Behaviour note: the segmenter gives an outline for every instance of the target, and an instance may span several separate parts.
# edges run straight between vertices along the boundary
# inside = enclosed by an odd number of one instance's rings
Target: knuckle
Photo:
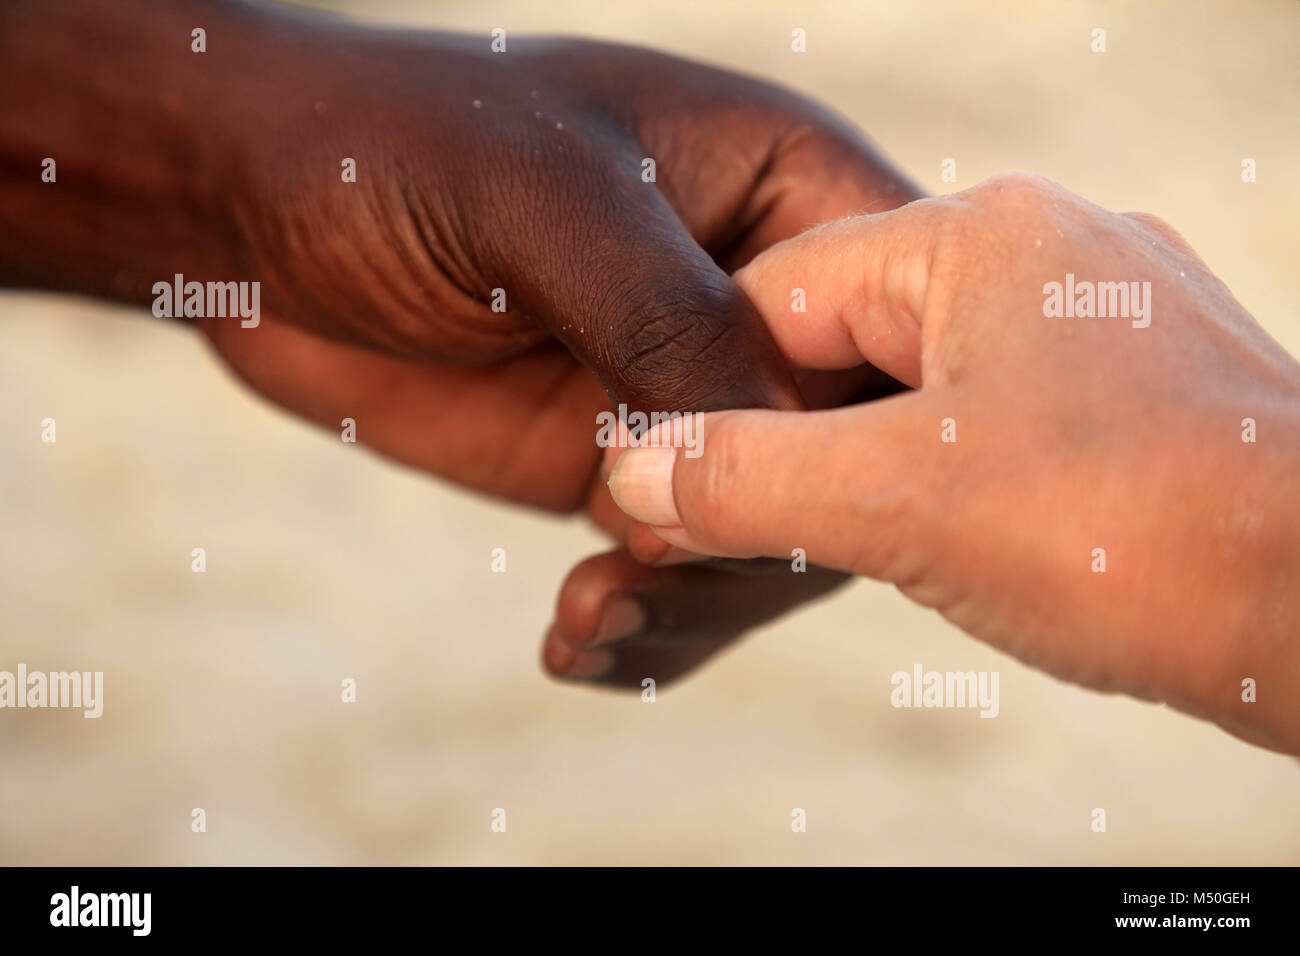
[[[652,289],[640,284],[621,290],[604,314],[627,317],[609,324],[605,351],[628,398],[676,403],[663,411],[697,410],[744,373],[738,367],[740,325],[737,293],[696,277],[677,282],[656,281]]]
[[[984,275],[997,264],[998,269],[1013,258],[1028,235],[1035,234],[1049,222],[1058,221],[1075,208],[1075,202],[1063,188],[1049,180],[1033,173],[1015,171],[996,174],[966,191],[947,198],[950,204],[945,228],[936,240],[950,250],[965,250],[965,254],[954,257],[962,271]]]
[[[1187,247],[1186,241],[1167,221],[1153,214],[1142,212],[1129,212],[1122,215],[1176,248],[1183,249]]]
[[[1021,171],[1010,171],[997,174],[985,180],[970,190],[971,198],[990,210],[1019,216],[1040,212],[1053,206],[1058,202],[1063,191],[1059,185],[1037,174]]]

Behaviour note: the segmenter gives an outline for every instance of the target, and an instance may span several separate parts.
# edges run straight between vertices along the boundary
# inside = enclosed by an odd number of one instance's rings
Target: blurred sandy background
[[[482,500],[385,462],[274,410],[235,386],[195,337],[141,315],[70,298],[0,295],[0,668],[104,670],[106,710],[98,722],[69,711],[0,711],[0,863],[345,863],[1300,863],[1300,766],[1159,707],[1083,692],[1025,670],[880,586],[863,582],[756,635],[656,702],[559,686],[542,677],[535,657],[557,585],[571,562],[605,545],[583,525]],[[1149,209],[1174,223],[1275,337],[1300,354],[1297,221],[1300,216],[1300,7],[1295,3],[930,3],[686,2],[379,2],[339,4],[381,19],[475,31],[578,33],[637,42],[768,76],[822,98],[852,118],[925,187],[940,192],[940,160],[956,158],[959,189],[1004,168],[1032,168],[1113,209]],[[889,675],[918,661],[928,669],[1001,671],[1001,715],[891,709]],[[508,574],[489,573],[491,548],[508,549]],[[359,703],[339,703],[341,678],[358,680]],[[1106,28],[1109,53],[1088,52],[1093,26]],[[39,421],[57,418],[58,444],[40,443]],[[190,573],[190,550],[207,548],[208,574]],[[789,52],[794,26],[808,30],[808,54]],[[1259,182],[1240,182],[1240,159],[1257,159]],[[489,832],[492,808],[508,810],[508,833]],[[1107,809],[1109,832],[1090,832],[1091,808]],[[808,810],[808,833],[791,833],[791,808]],[[190,833],[191,808],[207,810],[208,832]]]

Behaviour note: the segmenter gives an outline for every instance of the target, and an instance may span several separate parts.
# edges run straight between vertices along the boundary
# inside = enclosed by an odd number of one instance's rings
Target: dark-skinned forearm
[[[0,7],[0,83],[6,90],[0,118],[0,283],[145,302],[152,282],[183,269],[230,270],[230,243],[219,212],[226,172],[221,167],[225,153],[206,137],[215,132],[218,99],[226,83],[221,73],[223,59],[191,51],[190,30],[203,25],[212,34],[247,28],[236,7],[203,2],[148,4],[127,0],[115,3],[18,1]],[[48,179],[46,158],[54,160],[52,183]]]
[[[250,214],[248,193],[240,187],[256,177],[297,121],[292,110],[312,115],[313,97],[338,103],[333,93],[356,79],[347,66],[353,56],[373,65],[374,40],[392,35],[339,19],[279,6],[196,0],[156,3],[140,0],[13,0],[0,6],[0,169],[0,285],[81,293],[147,305],[153,283],[179,273],[207,279],[257,279],[241,273],[243,232]],[[461,38],[447,37],[447,71],[462,69]],[[205,52],[194,51],[192,30],[205,30]],[[293,190],[296,183],[282,170],[280,189]]]

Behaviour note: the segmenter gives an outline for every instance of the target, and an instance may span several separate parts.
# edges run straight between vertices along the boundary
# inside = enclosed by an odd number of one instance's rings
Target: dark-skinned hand
[[[656,53],[601,43],[508,36],[506,53],[492,53],[489,37],[377,29],[311,13],[222,3],[24,2],[0,10],[0,69],[13,94],[0,108],[4,167],[38,169],[41,156],[59,156],[58,187],[27,175],[0,188],[0,267],[4,283],[81,292],[147,305],[159,279],[258,280],[263,312],[257,329],[227,318],[198,320],[217,350],[243,380],[278,404],[336,431],[345,416],[357,421],[357,438],[382,454],[489,494],[564,512],[582,508],[624,547],[582,562],[565,580],[542,657],[551,673],[635,686],[647,675],[662,683],[686,671],[746,630],[836,586],[842,576],[814,568],[669,565],[663,543],[614,508],[601,474],[595,415],[617,401],[645,411],[824,407],[881,384],[868,373],[804,375],[789,368],[730,274],[764,249],[821,221],[901,205],[918,193],[834,114],[772,85]],[[597,652],[578,650],[614,630],[632,635]],[[195,25],[206,30],[206,53],[190,49]],[[343,159],[356,162],[356,183],[341,179]],[[655,160],[655,181],[644,180],[645,159]],[[503,293],[506,312],[489,307]]]

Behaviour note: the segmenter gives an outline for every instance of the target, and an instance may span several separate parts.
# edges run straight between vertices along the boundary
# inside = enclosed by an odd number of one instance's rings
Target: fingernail
[[[595,635],[589,646],[593,647],[624,640],[644,631],[647,625],[647,617],[644,609],[640,602],[632,598],[620,595],[612,597],[605,602]]]
[[[616,659],[612,651],[602,649],[576,652],[574,658],[565,671],[563,676],[573,679],[582,680],[596,679],[604,676],[612,670]]]
[[[682,523],[675,504],[673,489],[673,474],[676,458],[676,448],[667,446],[644,446],[626,449],[620,456],[612,471],[608,483],[612,497],[623,511],[639,521],[658,527],[677,527]]]
[[[546,670],[558,678],[570,680],[595,680],[607,675],[615,666],[617,660],[613,651],[603,648],[587,650],[575,648],[558,635],[558,625],[552,623],[543,642],[542,661]]]

